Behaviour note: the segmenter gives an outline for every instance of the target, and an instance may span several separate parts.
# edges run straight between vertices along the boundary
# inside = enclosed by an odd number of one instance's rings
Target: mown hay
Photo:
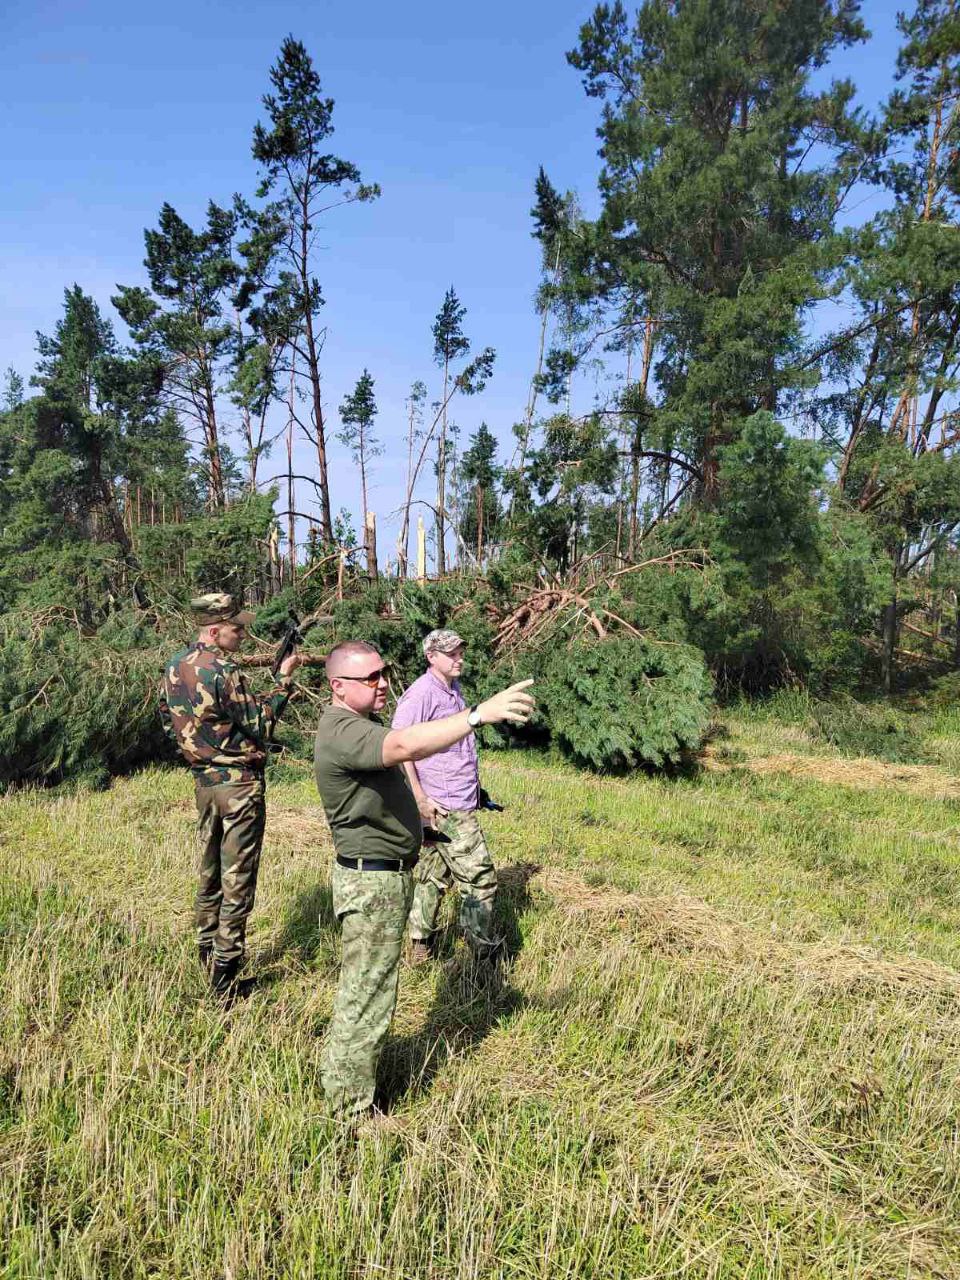
[[[836,989],[877,988],[920,995],[938,992],[960,995],[960,971],[916,955],[885,955],[869,947],[820,942],[809,943],[785,941],[723,916],[700,899],[681,895],[646,896],[589,884],[577,875],[565,870],[538,868],[531,877],[528,868],[504,868],[500,881],[508,886],[516,875],[526,874],[530,884],[549,896],[558,910],[572,917],[589,916],[595,931],[599,922],[610,922],[629,930],[631,941],[656,951],[715,966],[719,961],[762,967],[769,975]]]
[[[710,747],[698,758],[705,769],[723,771],[735,767],[744,767],[756,774],[785,774],[827,784],[866,790],[887,787],[898,787],[919,795],[935,798],[960,798],[960,783],[936,766],[890,763],[870,758],[830,758],[784,753],[756,757],[735,764],[719,758]]]

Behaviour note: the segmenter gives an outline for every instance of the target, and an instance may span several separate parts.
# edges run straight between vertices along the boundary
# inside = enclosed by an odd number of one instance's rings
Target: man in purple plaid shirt
[[[492,908],[497,888],[496,874],[477,816],[480,799],[477,746],[472,734],[447,749],[425,759],[404,764],[424,825],[446,836],[448,841],[425,844],[415,874],[414,900],[410,915],[411,961],[415,966],[431,959],[437,919],[443,894],[454,884],[460,896],[460,924],[469,946],[479,958],[494,957],[502,941],[493,933]],[[457,681],[464,665],[464,641],[455,631],[444,629],[431,631],[422,643],[428,669],[401,696],[392,724],[395,729],[446,717],[467,709]]]

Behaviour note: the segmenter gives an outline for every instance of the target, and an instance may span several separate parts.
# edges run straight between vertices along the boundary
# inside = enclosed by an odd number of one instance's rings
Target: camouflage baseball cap
[[[253,612],[242,609],[240,600],[227,593],[207,593],[190,600],[190,608],[201,625],[207,626],[225,622],[229,622],[246,625],[252,622],[256,616]]]
[[[448,654],[460,647],[465,643],[458,633],[450,629],[437,629],[430,632],[423,640],[423,652],[426,657],[432,652],[437,652]]]

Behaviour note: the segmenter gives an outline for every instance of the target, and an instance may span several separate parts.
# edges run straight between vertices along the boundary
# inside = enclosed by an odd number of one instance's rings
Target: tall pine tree
[[[834,241],[834,219],[863,159],[864,130],[850,105],[854,87],[846,81],[816,92],[809,82],[833,50],[865,37],[854,0],[786,0],[776,10],[735,0],[644,0],[631,21],[621,1],[598,6],[568,60],[582,72],[587,94],[604,100],[600,136],[602,212],[567,241],[567,290],[581,303],[601,304],[624,339],[632,328],[639,349],[646,317],[657,314],[657,429],[667,451],[696,476],[700,500],[710,505],[717,498],[718,449],[737,438],[743,422],[759,409],[777,412],[804,377],[798,369],[803,315],[826,290],[839,251]]]
[[[112,301],[127,324],[137,346],[162,369],[164,393],[172,409],[199,428],[206,490],[210,507],[220,511],[225,505],[227,484],[217,398],[223,388],[234,330],[230,320],[233,292],[239,280],[239,269],[233,255],[236,214],[209,202],[205,228],[195,232],[168,203],[161,208],[158,229],[145,231],[146,259],[150,288],[121,286]]]
[[[337,435],[338,440],[350,449],[354,463],[359,468],[361,493],[361,522],[365,531],[365,547],[368,574],[372,579],[377,577],[377,558],[375,532],[368,505],[368,470],[372,458],[382,453],[382,446],[374,433],[373,420],[378,412],[374,392],[374,380],[365,368],[353,391],[341,403],[339,411],[343,428]]]
[[[261,232],[272,244],[271,253],[276,255],[279,271],[277,287],[285,294],[284,308],[293,307],[300,323],[289,337],[298,376],[306,379],[310,409],[310,424],[301,424],[317,451],[321,536],[328,543],[333,537],[326,431],[322,391],[321,362],[324,334],[318,318],[324,301],[320,282],[315,273],[315,247],[322,216],[336,206],[372,200],[380,194],[378,185],[362,183],[358,166],[329,153],[325,148],[326,139],[333,133],[333,99],[322,96],[321,80],[303,43],[288,35],[270,72],[272,91],[262,98],[267,120],[254,126],[252,153],[261,168],[262,178],[258,194],[271,201],[261,212]]]

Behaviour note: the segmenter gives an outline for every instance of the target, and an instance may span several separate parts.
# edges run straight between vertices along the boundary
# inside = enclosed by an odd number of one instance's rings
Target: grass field
[[[510,808],[485,824],[503,877],[498,909],[512,957],[497,981],[477,983],[450,928],[434,969],[402,972],[399,1012],[381,1071],[390,1120],[347,1137],[324,1116],[317,1053],[335,989],[338,940],[327,887],[330,846],[307,768],[273,785],[261,885],[250,941],[257,992],[226,1015],[209,1002],[196,967],[190,925],[193,796],[185,773],[150,770],[99,794],[18,794],[0,802],[0,1277],[430,1278],[435,1277],[960,1277],[960,780],[949,771],[960,747],[952,720],[940,723],[928,765],[853,760],[775,716],[734,715],[696,777],[599,780],[527,753],[487,754],[484,781]]]

